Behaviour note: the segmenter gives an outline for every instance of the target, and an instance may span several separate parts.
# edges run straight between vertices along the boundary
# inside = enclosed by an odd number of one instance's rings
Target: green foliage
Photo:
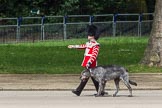
[[[50,41],[31,43],[9,44],[4,45],[0,45],[0,73],[13,73],[26,74],[30,73],[35,74],[40,74],[44,73],[53,74],[72,74],[79,73],[84,69],[80,66],[83,59],[84,51],[84,50],[69,49],[66,47],[70,44],[82,44],[86,42],[88,40],[84,39],[72,39],[74,40],[58,41]],[[146,47],[148,38],[140,38],[124,37],[121,37],[117,38],[102,38],[98,40],[101,45],[100,51],[98,59],[98,64],[101,65],[106,65],[113,64],[120,65],[124,66],[129,69],[130,72],[162,72],[160,68],[150,68],[146,66],[139,65],[139,62],[143,56],[144,50]]]
[[[101,14],[105,14],[124,13],[136,13],[153,12],[154,10],[155,0],[0,0],[0,17],[15,17],[24,16],[22,17],[29,16],[36,16],[32,14],[29,12],[34,9],[36,9],[40,10],[40,15],[35,15],[37,16],[41,16],[43,15],[47,16],[56,15],[71,15],[69,14],[78,15],[86,15]]]
[[[78,8],[79,10],[79,0],[66,0],[66,2],[65,0],[63,4],[61,4],[61,10],[59,11],[60,13],[58,14],[65,15],[66,15],[70,13],[73,14],[71,12],[75,12]],[[76,13],[74,13],[74,14],[75,14]]]

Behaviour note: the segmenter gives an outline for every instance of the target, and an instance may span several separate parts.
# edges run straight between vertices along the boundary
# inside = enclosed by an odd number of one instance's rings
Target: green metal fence
[[[137,36],[141,37],[139,36],[149,35],[152,27],[153,17],[153,13],[144,13],[140,14],[114,14],[94,15],[77,15],[57,16],[53,16],[33,17],[28,17],[8,18],[0,18],[0,43],[24,42],[29,42],[27,41],[33,42],[41,40],[63,39],[64,40],[74,38],[82,38],[86,37],[86,31],[87,25],[92,24],[92,23],[98,26],[101,36],[101,37],[108,36]]]

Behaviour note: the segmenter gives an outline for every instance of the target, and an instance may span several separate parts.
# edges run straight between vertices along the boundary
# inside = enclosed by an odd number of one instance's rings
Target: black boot
[[[97,82],[92,76],[91,78],[93,83],[97,92],[98,92],[99,86],[98,80]]]
[[[88,79],[83,80],[85,81],[81,81],[79,86],[74,90],[72,90],[72,94],[73,93],[78,96],[80,96],[81,93],[85,86],[88,81]]]
[[[76,90],[72,90],[72,93],[77,94],[75,95],[80,96],[81,92]]]

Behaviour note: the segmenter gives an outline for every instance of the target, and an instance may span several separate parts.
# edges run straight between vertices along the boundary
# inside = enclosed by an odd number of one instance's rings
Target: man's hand
[[[89,62],[86,64],[86,68],[89,69],[91,64],[93,63]]]
[[[74,45],[69,45],[68,48],[70,48],[70,49],[74,47]]]

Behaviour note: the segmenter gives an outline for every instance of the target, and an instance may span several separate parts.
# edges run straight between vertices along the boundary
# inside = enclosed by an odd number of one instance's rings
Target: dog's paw
[[[103,92],[100,94],[104,96],[108,95],[108,92]]]
[[[114,97],[116,97],[116,94],[111,95]]]
[[[128,95],[128,97],[134,97],[132,95]]]
[[[103,95],[97,95],[96,93],[95,97],[103,97]]]

